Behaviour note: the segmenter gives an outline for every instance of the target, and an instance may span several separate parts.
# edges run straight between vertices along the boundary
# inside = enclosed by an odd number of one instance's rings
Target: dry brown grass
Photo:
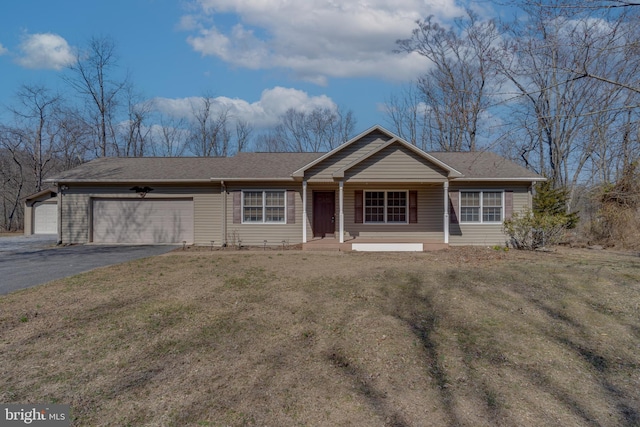
[[[15,237],[24,235],[24,232],[20,231],[10,232],[4,231],[0,231],[0,238],[7,237]]]
[[[63,403],[72,405],[75,425],[224,426],[288,426],[292,425],[389,426],[630,426],[640,424],[640,258],[633,254],[564,250],[553,253],[502,252],[491,249],[465,248],[418,254],[322,253],[260,251],[175,253],[98,270],[0,298],[0,403]]]

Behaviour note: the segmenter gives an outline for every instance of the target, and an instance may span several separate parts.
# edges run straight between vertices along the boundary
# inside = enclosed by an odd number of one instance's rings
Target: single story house
[[[50,187],[26,197],[24,201],[24,235],[43,234],[58,234],[58,202],[56,188]]]
[[[58,188],[59,239],[63,243],[123,243],[146,244],[170,243],[204,245],[300,245],[310,249],[314,244],[347,250],[421,250],[449,245],[492,245],[506,243],[502,222],[514,212],[531,207],[533,184],[545,178],[491,152],[425,152],[381,127],[376,125],[327,153],[240,153],[230,158],[98,158],[50,179]]]

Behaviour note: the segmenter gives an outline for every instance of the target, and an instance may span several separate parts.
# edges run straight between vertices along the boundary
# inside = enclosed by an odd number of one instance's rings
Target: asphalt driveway
[[[176,246],[165,245],[155,246],[121,246],[83,245],[60,247],[55,247],[55,235],[53,241],[44,238],[29,240],[21,235],[23,242],[18,237],[0,238],[0,295],[6,294],[13,291],[27,288],[101,267],[161,254],[174,250]],[[9,242],[12,238],[16,241]]]

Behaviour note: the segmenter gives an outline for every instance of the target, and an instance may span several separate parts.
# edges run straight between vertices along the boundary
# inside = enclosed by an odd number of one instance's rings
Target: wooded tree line
[[[640,149],[640,130],[638,123],[640,88],[640,7],[620,0],[585,1],[577,4],[563,0],[527,1],[505,5],[515,14],[513,19],[487,19],[469,10],[448,27],[428,17],[418,22],[410,38],[398,41],[397,51],[417,53],[429,59],[432,66],[401,93],[391,96],[385,105],[389,129],[423,149],[433,151],[494,150],[551,179],[556,187],[566,187],[574,204],[585,188],[618,181],[638,160]],[[19,88],[0,125],[0,175],[2,186],[0,229],[14,229],[22,227],[22,198],[43,188],[43,178],[98,156],[227,156],[246,150],[277,151],[327,151],[353,136],[356,122],[351,111],[316,108],[312,111],[288,110],[272,130],[257,132],[253,124],[234,117],[232,109],[221,107],[214,96],[207,93],[192,102],[189,118],[160,113],[151,100],[141,97],[117,60],[116,47],[109,38],[93,38],[79,54],[75,63],[62,75],[69,93],[64,96],[47,87],[29,83]]]
[[[488,149],[497,151],[550,179],[555,188],[567,188],[569,209],[577,207],[588,213],[598,210],[590,205],[607,184],[617,182],[638,164],[640,156],[640,130],[638,123],[640,107],[640,25],[638,4],[619,0],[572,2],[563,0],[529,1],[508,4],[516,14],[513,20],[484,20],[470,10],[450,27],[444,27],[430,18],[419,21],[410,38],[397,41],[399,52],[417,52],[430,60],[433,66],[402,94],[391,97],[386,104],[393,131],[424,149],[450,151]]]
[[[107,37],[91,38],[85,48],[77,52],[76,60],[62,75],[66,95],[40,84],[25,84],[17,89],[13,103],[6,107],[0,123],[0,231],[21,229],[23,225],[23,199],[27,196],[43,189],[47,177],[59,171],[67,170],[95,157],[114,156],[230,156],[245,150],[280,151],[324,151],[332,149],[354,132],[355,123],[353,113],[317,107],[308,111],[290,109],[284,113],[272,131],[255,134],[253,124],[233,115],[230,107],[221,105],[212,94],[206,93],[192,100],[188,114],[180,116],[161,113],[152,100],[146,99],[136,92],[135,86],[118,62],[115,43]]]

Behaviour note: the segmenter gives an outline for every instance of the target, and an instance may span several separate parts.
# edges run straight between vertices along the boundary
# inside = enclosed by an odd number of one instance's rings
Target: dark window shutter
[[[505,205],[504,218],[506,220],[511,219],[513,212],[513,191],[511,190],[506,190],[504,196]]]
[[[294,190],[287,190],[287,201],[286,199],[287,207],[287,224],[295,224],[295,218],[296,212],[295,207],[296,191]]]
[[[242,192],[240,191],[234,191],[233,194],[233,222],[234,224],[238,224],[242,222]]]
[[[458,224],[458,216],[457,211],[459,203],[459,190],[450,190],[449,193],[450,206],[449,207],[449,218],[451,224]]]
[[[418,192],[416,191],[410,191],[409,194],[409,223],[418,223]]]
[[[354,193],[354,223],[363,223],[363,190],[356,190]]]

